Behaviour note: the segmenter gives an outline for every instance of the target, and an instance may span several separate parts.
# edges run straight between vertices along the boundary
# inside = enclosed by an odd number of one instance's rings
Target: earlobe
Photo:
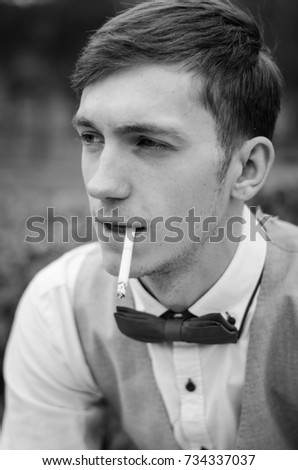
[[[245,142],[241,148],[237,153],[238,165],[239,170],[232,188],[231,194],[233,198],[244,201],[247,201],[256,195],[264,185],[273,163],[275,154],[273,146],[271,141],[265,137],[256,137]]]

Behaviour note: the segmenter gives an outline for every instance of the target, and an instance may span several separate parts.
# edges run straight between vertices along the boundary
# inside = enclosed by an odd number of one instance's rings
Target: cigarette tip
[[[123,282],[119,282],[121,283],[118,283],[117,293],[117,297],[120,299],[124,298],[126,294],[126,288],[127,284]]]

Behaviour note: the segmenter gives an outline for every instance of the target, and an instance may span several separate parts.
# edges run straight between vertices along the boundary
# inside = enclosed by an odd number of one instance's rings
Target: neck
[[[195,303],[200,298],[214,285],[226,270],[235,254],[238,244],[226,238],[218,243],[213,243],[208,240],[196,254],[189,263],[165,273],[154,274],[141,278],[140,281],[147,290],[152,295],[161,303],[170,310],[179,312],[185,310]],[[242,233],[240,228],[237,236]]]

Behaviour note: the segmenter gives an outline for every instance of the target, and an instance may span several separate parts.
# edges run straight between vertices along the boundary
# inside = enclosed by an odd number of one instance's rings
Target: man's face
[[[229,202],[229,189],[224,185],[220,189],[217,176],[223,157],[223,151],[218,143],[215,122],[211,115],[203,109],[194,97],[193,82],[191,75],[168,66],[144,66],[120,72],[88,86],[83,92],[76,120],[77,129],[83,140],[82,163],[83,174],[93,216],[99,216],[100,220],[105,219],[107,223],[95,222],[98,232],[111,241],[102,243],[104,266],[111,274],[118,275],[123,245],[123,237],[117,237],[117,227],[111,225],[119,223],[115,210],[123,217],[122,225],[136,216],[150,224],[153,229],[137,233],[145,240],[135,243],[131,273],[134,278],[155,273],[165,273],[198,261],[205,244],[206,232],[200,244],[189,238],[189,224],[184,221],[190,210],[202,220],[210,216],[217,215],[221,224],[225,219]],[[169,221],[178,216],[176,226],[181,229],[179,239],[176,231],[170,231]],[[202,236],[202,227],[196,222],[195,227],[196,236]],[[165,241],[165,237],[176,240],[176,242]]]

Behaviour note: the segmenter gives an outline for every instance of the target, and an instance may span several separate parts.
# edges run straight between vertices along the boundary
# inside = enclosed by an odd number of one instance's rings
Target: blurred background
[[[25,287],[36,272],[65,251],[77,245],[75,241],[65,242],[61,225],[47,219],[47,207],[55,207],[55,215],[61,215],[70,220],[70,216],[78,216],[80,237],[84,239],[86,232],[83,222],[83,216],[89,212],[80,172],[80,144],[71,125],[71,120],[78,104],[70,89],[69,78],[79,52],[89,35],[102,24],[105,19],[140,1],[102,0],[22,0],[0,1],[0,202],[1,222],[0,239],[0,371],[2,370],[3,355],[17,303]],[[262,18],[267,43],[272,49],[285,77],[286,91],[282,112],[277,125],[275,140],[277,160],[266,187],[253,203],[260,203],[265,211],[298,224],[298,62],[296,58],[298,42],[298,2],[291,0],[239,0],[240,4],[247,6],[256,16]],[[27,234],[26,219],[33,215],[44,216],[49,230],[54,228],[55,242],[26,243],[24,239]],[[3,379],[0,373],[0,424],[3,410]]]

